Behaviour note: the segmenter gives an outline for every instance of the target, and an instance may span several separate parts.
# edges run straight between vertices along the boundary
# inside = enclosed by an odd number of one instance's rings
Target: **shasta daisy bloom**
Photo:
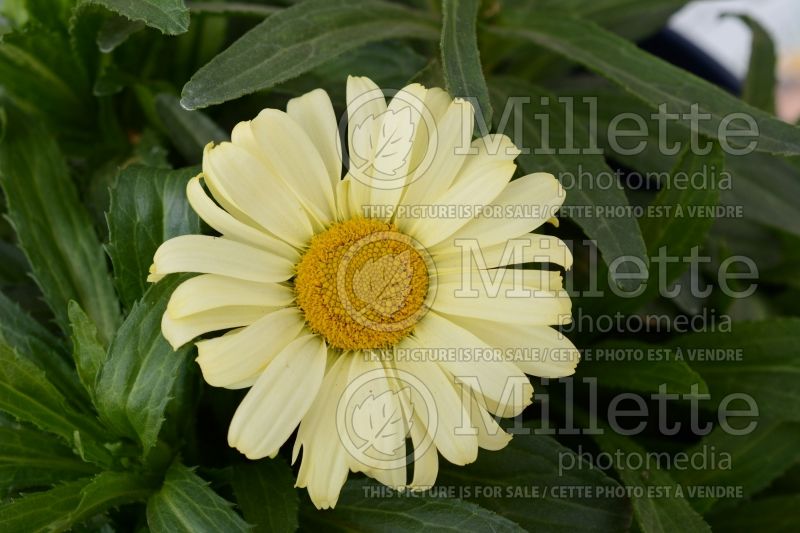
[[[200,336],[197,361],[208,384],[233,389],[250,388],[229,424],[228,443],[252,459],[275,456],[297,428],[293,457],[303,456],[297,480],[319,508],[334,507],[349,471],[362,472],[395,489],[426,489],[436,481],[439,456],[460,466],[476,460],[478,449],[499,450],[511,440],[491,416],[517,416],[531,401],[533,389],[526,374],[552,378],[573,374],[579,356],[574,346],[550,326],[570,321],[571,304],[558,271],[509,268],[524,263],[554,263],[569,269],[572,255],[560,239],[530,232],[552,218],[565,194],[552,174],[536,173],[512,181],[518,149],[504,135],[489,135],[472,141],[473,107],[439,89],[410,84],[388,100],[370,79],[350,77],[347,83],[347,151],[343,159],[337,119],[327,93],[319,89],[289,101],[286,112],[269,108],[233,129],[231,141],[205,148],[202,173],[188,183],[187,198],[198,215],[221,236],[187,235],[168,240],[156,252],[149,280],[155,282],[172,272],[200,273],[175,289],[162,320],[163,335],[176,348]],[[406,469],[414,461],[412,480]]]

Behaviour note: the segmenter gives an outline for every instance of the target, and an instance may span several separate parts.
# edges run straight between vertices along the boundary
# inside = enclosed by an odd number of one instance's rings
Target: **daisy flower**
[[[473,106],[438,89],[411,84],[388,99],[370,79],[350,76],[347,83],[347,122],[341,129],[326,91],[316,90],[289,101],[285,112],[267,108],[251,121],[237,124],[229,142],[206,146],[201,174],[190,181],[186,190],[191,207],[221,236],[189,235],[169,239],[156,252],[149,279],[152,283],[173,272],[199,273],[174,290],[161,324],[164,337],[176,348],[200,336],[197,361],[207,384],[248,391],[229,424],[228,443],[251,459],[273,457],[296,430],[293,458],[303,454],[297,480],[318,508],[334,507],[349,471],[362,472],[395,489],[425,489],[436,481],[439,456],[459,466],[475,461],[479,448],[498,451],[511,439],[493,418],[517,416],[532,400],[533,389],[526,374],[552,378],[573,374],[579,356],[574,346],[551,326],[569,322],[571,305],[559,271],[512,268],[523,263],[553,263],[569,269],[572,259],[565,244],[552,236],[530,233],[553,217],[565,194],[555,177],[541,172],[512,180],[518,149],[502,134],[473,139]],[[340,129],[346,132],[347,150],[341,150]],[[211,339],[207,333],[227,331]]]

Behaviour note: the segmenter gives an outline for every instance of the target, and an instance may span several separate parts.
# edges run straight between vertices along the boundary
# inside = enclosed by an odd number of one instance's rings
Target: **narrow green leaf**
[[[151,287],[140,301],[135,304],[110,345],[108,356],[99,374],[96,389],[97,406],[102,420],[122,435],[137,438],[144,448],[145,454],[155,445],[164,420],[164,416],[168,403],[174,398],[175,388],[188,368],[191,345],[174,352],[161,333],[161,319],[173,291],[185,277],[172,276]]]
[[[619,259],[615,273],[623,275],[639,271],[635,266],[624,258],[635,258],[647,265],[646,248],[636,219],[632,214],[612,217],[600,216],[594,213],[595,208],[619,208],[624,214],[629,204],[621,185],[616,181],[615,175],[600,154],[557,153],[572,146],[573,150],[583,148],[580,143],[588,138],[587,128],[578,117],[574,117],[572,132],[567,131],[563,109],[554,96],[520,80],[509,78],[497,78],[492,81],[491,89],[496,109],[504,109],[511,96],[531,97],[522,116],[522,133],[527,147],[551,148],[555,153],[539,153],[531,149],[530,153],[518,156],[517,161],[526,173],[541,172],[551,172],[564,183],[567,192],[562,213],[574,220],[597,245],[606,264],[610,265]],[[541,128],[533,116],[546,113],[549,118],[549,139],[543,139]],[[634,291],[640,284],[639,280],[618,276],[617,283],[627,291]],[[612,178],[614,186],[610,188],[600,184],[603,177]],[[514,138],[509,126],[505,133]],[[498,132],[504,132],[501,124]]]
[[[98,337],[97,329],[88,317],[76,302],[71,301],[69,305],[69,316],[72,329],[73,355],[80,381],[94,402],[95,383],[100,369],[106,357],[106,349]]]
[[[771,36],[757,20],[749,16],[741,14],[735,16],[741,20],[749,27],[752,37],[751,51],[747,76],[742,89],[742,99],[749,104],[771,114],[775,114],[776,68],[776,52]]]
[[[758,130],[757,135],[727,136],[728,144],[737,149],[746,149],[753,141],[757,150],[777,154],[791,155],[800,153],[800,128],[785,123],[760,110],[748,105],[717,87],[641,50],[633,43],[617,36],[588,21],[572,18],[556,11],[547,13],[540,13],[538,17],[518,22],[521,27],[507,27],[492,29],[496,34],[529,41],[550,49],[595,71],[624,88],[654,108],[664,103],[668,113],[678,113],[680,123],[691,126],[692,120],[688,118],[694,105],[697,113],[711,115],[702,120],[696,119],[698,131],[716,140],[723,129],[721,122],[734,113],[743,113],[752,118]],[[727,131],[746,135],[750,128],[741,120],[731,120],[727,125]]]
[[[745,322],[735,323],[730,332],[713,331],[680,336],[670,342],[669,346],[697,352],[716,350],[729,355],[723,358],[709,357],[699,358],[689,364],[705,379],[712,396],[711,400],[715,406],[728,394],[748,394],[756,401],[760,416],[764,418],[800,422],[800,389],[796,386],[800,372],[800,358],[795,356],[800,337],[800,318],[783,318],[760,322]],[[743,408],[739,401],[736,408]]]
[[[47,379],[44,372],[29,361],[22,358],[11,347],[0,341],[0,409],[19,419],[30,423],[43,430],[59,436],[72,446],[76,448],[82,456],[91,461],[107,462],[110,454],[100,442],[104,435],[104,430],[91,415],[79,413],[67,403],[66,399]]]
[[[748,502],[737,508],[712,516],[710,521],[715,531],[723,531],[727,533],[749,533],[755,531],[768,531],[772,533],[794,533],[800,529],[800,515],[797,511],[800,506],[800,493],[786,496],[775,496]]]
[[[281,10],[280,7],[241,2],[217,1],[196,1],[194,2],[187,2],[187,6],[193,14],[215,14],[234,15],[250,17],[264,18],[273,14]]]
[[[124,305],[128,308],[142,296],[148,288],[147,278],[154,253],[163,242],[175,236],[200,232],[200,221],[188,203],[185,190],[188,180],[199,172],[194,168],[172,170],[135,165],[126,168],[121,171],[111,192],[111,206],[107,217],[109,229],[109,242],[107,250],[113,264],[115,282]]]
[[[229,140],[229,135],[205,114],[200,111],[188,111],[181,106],[178,98],[168,93],[161,93],[155,97],[156,109],[162,119],[162,125],[166,130],[170,139],[186,161],[192,164],[197,164],[201,162],[204,148],[208,142],[220,142]]]
[[[442,463],[437,485],[452,485],[500,487],[504,491],[502,498],[493,497],[492,492],[471,496],[470,500],[515,522],[530,531],[626,531],[631,521],[631,505],[624,499],[591,497],[575,492],[562,493],[560,487],[589,487],[598,494],[618,488],[618,483],[584,462],[582,458],[550,437],[541,435],[520,435],[515,436],[504,450],[481,455],[475,463],[460,468]],[[562,466],[567,464],[577,465],[562,472]]]
[[[162,488],[147,501],[147,524],[154,533],[173,533],[184,532],[189,533],[222,531],[226,532],[249,531],[249,526],[232,508],[232,504],[219,496],[209,487],[207,482],[198,476],[190,469],[176,462],[169,468]]]
[[[254,526],[252,531],[259,533],[263,532],[288,533],[294,532],[298,526],[298,515],[299,501],[291,469],[283,458],[278,458],[243,464],[235,465],[233,469],[232,485],[238,504],[247,522]]]
[[[51,435],[18,424],[12,425],[0,425],[0,490],[18,490],[33,487],[40,487],[91,475],[97,471],[97,467],[83,461],[68,448]]]
[[[13,532],[22,531],[65,531],[99,513],[116,506],[145,500],[153,490],[153,480],[132,473],[106,471],[92,478],[70,482],[56,487],[48,491],[28,494],[0,507],[0,530]]]
[[[641,490],[643,496],[637,496],[635,492],[632,498],[634,512],[638,525],[644,533],[668,533],[676,531],[687,532],[711,532],[710,528],[684,497],[682,491],[666,470],[658,467],[652,468],[630,469],[621,464],[614,467],[626,486]],[[644,457],[647,452],[632,440],[617,434],[608,428],[604,428],[604,433],[592,436],[604,453],[611,454],[621,453],[628,457],[632,455]]]
[[[189,11],[184,4],[184,0],[86,0],[86,2],[100,5],[125,17],[132,20],[142,21],[146,24],[157,29],[166,34],[174,35],[186,32],[190,23]]]
[[[363,532],[406,531],[427,532],[450,531],[490,531],[499,533],[524,532],[522,528],[510,520],[477,505],[457,498],[443,498],[424,496],[389,494],[384,486],[365,480],[354,480],[348,482],[343,488],[335,510],[321,513],[310,506],[305,506],[302,518],[302,528],[326,531],[359,531]]]
[[[34,276],[63,331],[69,332],[67,309],[69,300],[78,301],[97,326],[102,338],[109,340],[119,321],[118,303],[107,268],[106,259],[85,207],[81,204],[64,159],[50,134],[42,125],[7,107],[8,120],[0,147],[0,180],[8,202],[9,217],[16,231],[19,242],[28,259]]]
[[[476,113],[482,113],[485,125],[491,124],[492,110],[488,89],[483,75],[477,42],[476,23],[480,4],[480,0],[443,0],[443,20],[440,46],[441,56],[448,92],[455,97],[472,97],[477,101]]]
[[[724,458],[729,457],[728,465],[719,464],[714,468],[676,470],[673,474],[678,481],[688,489],[693,486],[702,487],[729,487],[735,490],[741,489],[742,498],[750,498],[767,487],[800,460],[800,447],[796,446],[800,438],[800,424],[792,422],[779,422],[759,421],[758,425],[750,434],[734,435],[720,427],[716,428],[693,447],[687,450],[687,454],[708,454],[710,449],[720,464]],[[714,496],[694,495],[691,502],[697,510],[705,514],[710,508],[731,509],[741,500],[731,499],[717,500]]]
[[[266,19],[199,70],[183,88],[181,103],[186,109],[195,109],[221,103],[262,89],[266,89],[308,71],[345,52],[370,42],[402,37],[438,39],[436,23],[423,15],[399,5],[378,0],[307,0],[298,3]]]

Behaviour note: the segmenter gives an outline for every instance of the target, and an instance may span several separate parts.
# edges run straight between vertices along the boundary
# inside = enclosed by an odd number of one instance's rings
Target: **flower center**
[[[309,247],[296,267],[295,288],[298,307],[303,311],[307,323],[311,330],[323,336],[330,346],[346,350],[385,348],[395,344],[412,331],[414,326],[427,310],[426,301],[429,283],[428,265],[411,238],[397,231],[393,224],[369,219],[358,218],[335,224],[327,230],[313,237]]]

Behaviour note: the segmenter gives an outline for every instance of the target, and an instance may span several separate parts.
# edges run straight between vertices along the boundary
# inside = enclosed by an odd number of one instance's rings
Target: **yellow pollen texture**
[[[429,281],[428,267],[423,257],[409,237],[397,231],[393,224],[370,219],[358,218],[335,224],[324,232],[314,236],[308,249],[296,267],[295,288],[298,306],[303,312],[310,330],[322,335],[330,346],[346,350],[386,348],[394,345],[413,330],[414,326],[426,311],[425,304]]]

